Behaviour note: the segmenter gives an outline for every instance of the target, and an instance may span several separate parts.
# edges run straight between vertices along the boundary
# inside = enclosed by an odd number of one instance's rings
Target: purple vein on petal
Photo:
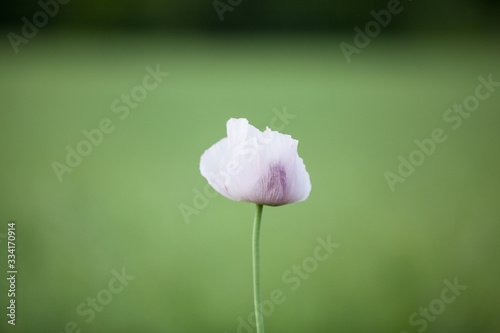
[[[283,165],[279,163],[270,166],[269,171],[266,182],[266,188],[268,195],[269,205],[280,205],[284,203],[284,199],[286,196],[287,190],[286,175],[286,171]]]

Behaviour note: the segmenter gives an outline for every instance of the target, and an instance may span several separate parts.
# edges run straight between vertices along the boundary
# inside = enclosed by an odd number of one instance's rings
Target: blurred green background
[[[498,86],[456,130],[442,118],[446,111],[475,93],[479,76],[500,81],[500,39],[491,10],[498,8],[496,2],[443,2],[438,5],[416,0],[375,37],[348,64],[338,44],[353,43],[355,26],[362,27],[372,19],[368,13],[386,8],[387,2],[371,2],[308,5],[297,2],[241,2],[221,23],[211,2],[87,2],[73,1],[59,8],[61,12],[15,53],[7,36],[0,43],[0,157],[0,276],[1,332],[251,332],[240,323],[252,312],[251,236],[254,205],[231,201],[219,195],[201,199],[207,181],[199,174],[199,159],[204,150],[226,135],[225,124],[229,118],[244,117],[262,130],[279,114],[290,114],[282,130],[300,141],[299,152],[311,177],[312,193],[306,202],[275,208],[264,207],[262,237],[262,293],[267,300],[274,289],[282,290],[284,299],[265,320],[266,332],[499,332],[499,244],[500,90]],[[413,141],[428,139],[435,128],[442,128],[448,138],[392,192],[383,173],[397,172],[400,154],[405,158],[418,148]],[[9,220],[17,221],[17,246],[16,327],[7,324],[6,233]],[[52,163],[66,164],[67,146],[76,151],[86,132],[97,128],[107,118],[114,127],[70,173],[64,173],[59,182]],[[299,277],[290,271],[313,258],[319,237],[342,245],[324,261],[318,263],[294,291],[288,277]],[[40,6],[34,1],[2,10],[3,34],[21,33],[23,15],[31,18]],[[139,93],[149,67],[170,74],[132,108],[120,101],[124,94]],[[468,287],[448,305],[440,301],[447,281],[455,280]],[[430,306],[440,314],[427,321],[418,309]],[[124,271],[130,276],[118,293],[108,292],[120,286],[115,277]],[[95,312],[89,299],[98,298]],[[419,324],[408,322],[414,312]]]

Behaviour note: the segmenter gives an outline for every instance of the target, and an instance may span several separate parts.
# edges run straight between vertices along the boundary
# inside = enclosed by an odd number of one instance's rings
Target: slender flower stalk
[[[254,304],[256,323],[257,333],[264,333],[264,327],[262,311],[262,303],[260,283],[260,230],[262,214],[263,206],[262,204],[256,204],[256,212],[254,221],[253,236],[253,275],[254,297]]]

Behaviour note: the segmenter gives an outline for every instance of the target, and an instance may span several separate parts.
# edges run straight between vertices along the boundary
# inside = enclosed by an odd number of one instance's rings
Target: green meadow
[[[220,37],[197,35],[99,34],[42,31],[16,54],[5,40],[0,49],[0,248],[0,332],[195,332],[214,333],[253,332],[251,239],[254,204],[232,201],[214,193],[199,172],[200,155],[225,135],[228,118],[246,118],[261,131],[270,125],[300,141],[298,149],[310,175],[313,190],[305,202],[279,207],[264,207],[261,246],[262,283],[266,332],[456,332],[499,332],[499,303],[500,142],[500,42],[494,35],[383,35],[374,39],[348,63],[339,47],[341,41],[352,43],[353,35],[235,35]],[[7,223],[16,220],[16,326],[8,324]]]

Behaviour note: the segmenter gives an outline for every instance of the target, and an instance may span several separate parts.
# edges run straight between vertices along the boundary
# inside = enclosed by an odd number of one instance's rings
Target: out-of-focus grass
[[[300,141],[299,152],[310,174],[313,186],[310,198],[304,203],[263,210],[262,273],[264,299],[275,289],[282,289],[286,298],[265,321],[269,332],[384,332],[417,331],[408,324],[408,316],[440,296],[444,279],[457,279],[469,287],[428,326],[426,332],[492,332],[498,329],[498,279],[499,165],[499,123],[500,91],[495,92],[455,131],[441,118],[445,110],[474,92],[479,74],[500,80],[498,39],[471,36],[462,38],[418,37],[394,39],[380,37],[347,64],[337,44],[353,36],[315,37],[265,37],[228,38],[64,35],[39,36],[23,46],[18,56],[5,46],[1,53],[0,150],[2,154],[0,180],[0,219],[5,230],[8,219],[18,220],[18,319],[15,332],[61,332],[68,321],[75,321],[83,332],[119,331],[124,332],[236,332],[239,316],[246,318],[252,310],[250,240],[254,207],[250,204],[232,202],[218,195],[186,223],[180,212],[179,204],[193,205],[194,189],[202,190],[206,183],[197,170],[202,152],[225,135],[225,122],[231,117],[244,117],[263,130],[280,110],[295,116],[282,130]],[[392,193],[383,176],[385,171],[397,172],[399,154],[406,157],[416,148],[414,140],[427,138],[437,126],[444,129],[449,138]],[[111,119],[116,128],[60,183],[50,165],[55,161],[64,163],[66,145],[74,148],[84,137],[81,131],[96,128],[103,117]],[[111,109],[112,102],[142,82],[147,66],[156,67],[171,74],[122,120]],[[295,290],[281,278],[285,272],[313,254],[318,237],[328,237],[342,245]],[[136,278],[87,324],[75,309],[108,285],[113,271],[123,269]],[[0,302],[6,306],[6,280],[2,277]],[[8,329],[4,315],[0,327]]]

